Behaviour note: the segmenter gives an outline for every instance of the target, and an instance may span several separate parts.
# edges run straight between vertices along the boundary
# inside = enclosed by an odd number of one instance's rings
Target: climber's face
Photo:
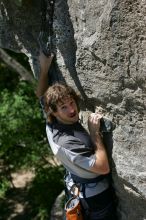
[[[58,121],[64,124],[72,124],[78,121],[79,119],[79,114],[76,102],[75,101],[73,98],[67,98],[63,100],[58,102],[57,107],[57,111],[52,113],[53,115],[54,116],[55,116]]]

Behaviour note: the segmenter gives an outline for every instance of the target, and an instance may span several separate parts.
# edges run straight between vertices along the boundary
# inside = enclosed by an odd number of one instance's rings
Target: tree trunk
[[[30,72],[23,67],[19,62],[14,59],[9,55],[1,48],[0,49],[0,57],[9,67],[15,71],[20,75],[22,80],[31,81],[29,82],[34,82],[34,79]]]

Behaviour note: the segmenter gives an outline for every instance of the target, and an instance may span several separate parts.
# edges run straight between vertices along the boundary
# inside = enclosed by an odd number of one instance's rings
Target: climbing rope
[[[52,50],[52,45],[53,27],[53,22],[54,10],[55,0],[42,0],[41,3],[41,15],[42,19],[41,30],[39,34],[38,41],[41,49],[46,56],[49,56],[51,54]]]

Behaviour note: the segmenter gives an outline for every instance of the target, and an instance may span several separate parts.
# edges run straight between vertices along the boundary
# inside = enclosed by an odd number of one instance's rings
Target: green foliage
[[[22,0],[14,0],[14,1],[17,6],[21,6],[22,4]]]
[[[49,166],[49,165],[46,167],[38,167],[37,171],[37,175],[33,182],[29,192],[31,194],[29,194],[34,207],[35,207],[34,212],[34,213],[38,213],[38,210],[40,210],[38,216],[40,216],[40,219],[48,219],[50,212],[49,214],[49,212],[51,209],[56,197],[60,193],[63,188],[63,176],[64,170],[62,166],[61,167],[55,166],[57,167]]]
[[[0,174],[1,179],[0,186],[0,199],[5,197],[5,194],[10,187],[10,183],[7,178],[1,175]]]
[[[28,188],[28,195],[30,199],[29,204],[32,208],[32,215],[38,217],[35,219],[40,219],[44,220],[48,218],[50,210],[54,201],[63,188],[63,183],[61,179],[63,179],[63,168],[61,167],[52,166],[49,162],[49,157],[52,157],[52,153],[48,145],[47,138],[46,140],[45,123],[40,108],[39,103],[34,93],[33,85],[24,81],[19,81],[19,76],[14,72],[7,69],[4,63],[0,61],[0,91],[1,89],[0,98],[1,101],[0,106],[0,198],[5,201],[5,203],[0,201],[0,208],[1,206],[0,214],[9,212],[5,211],[6,201],[8,197],[12,186],[11,173],[14,171],[20,171],[20,169],[34,169],[36,175],[34,180]],[[17,54],[15,55],[24,65],[26,62],[26,58]]]
[[[19,77],[18,74],[11,70],[10,72],[9,68],[7,68],[6,64],[2,62],[0,62],[0,90],[2,91],[7,88],[7,89],[11,91],[15,90],[15,88],[17,85],[19,81]]]
[[[24,82],[20,82],[13,92],[6,89],[5,88],[1,94],[0,117],[0,155],[8,161],[14,168],[19,166],[19,168],[26,165],[28,166],[32,166],[34,162],[38,163],[38,161],[42,155],[48,154],[48,148],[43,146],[46,142],[45,135],[44,123],[42,119],[41,120],[42,116],[40,111],[38,102],[34,94],[33,89],[29,83]],[[38,151],[40,151],[41,146],[41,155],[40,152],[37,156]]]

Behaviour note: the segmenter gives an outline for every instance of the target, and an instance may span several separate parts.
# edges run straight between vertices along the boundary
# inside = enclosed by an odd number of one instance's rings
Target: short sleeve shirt
[[[51,124],[46,123],[46,131],[50,147],[51,147],[52,151],[56,157],[60,160],[63,165],[68,171],[68,172],[83,178],[89,179],[94,178],[98,176],[99,175],[91,171],[91,167],[95,164],[96,158],[95,154],[94,153],[94,145],[88,133],[81,124],[80,122],[77,122],[73,124],[67,125],[69,124],[63,124],[56,121],[55,121]],[[89,196],[94,195],[99,191],[100,192],[104,190],[108,187],[107,182],[103,180],[101,184],[99,184],[99,187],[93,187],[92,190],[90,188]],[[72,185],[72,182],[71,177],[68,176],[68,183]]]
[[[93,178],[97,176],[98,175],[90,171],[91,167],[94,165],[96,158],[94,152],[94,146],[87,131],[85,130],[79,122],[75,123],[76,124],[67,125],[56,122],[51,125],[51,127],[47,124],[46,128],[48,139],[49,141],[52,137],[52,141],[51,146],[53,144],[52,149],[57,158],[59,159],[68,171],[83,178]],[[53,141],[56,145],[54,147]]]

